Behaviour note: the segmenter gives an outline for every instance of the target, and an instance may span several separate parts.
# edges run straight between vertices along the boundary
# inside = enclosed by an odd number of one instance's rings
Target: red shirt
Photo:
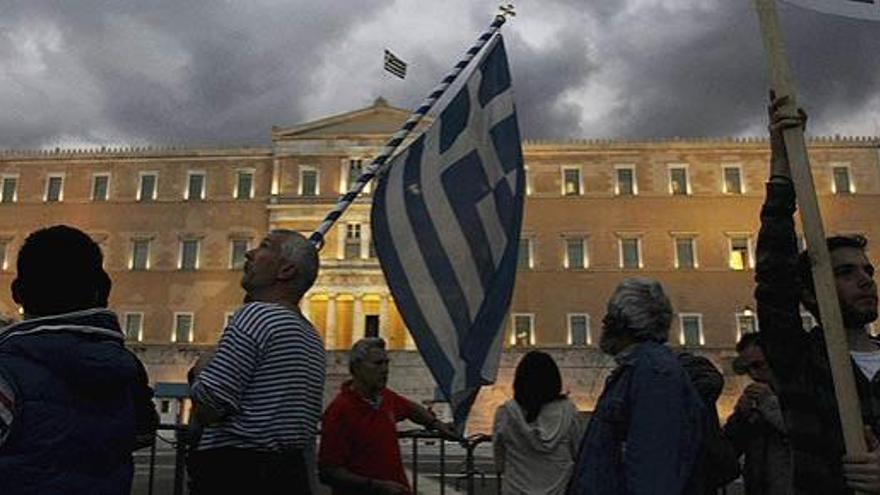
[[[386,388],[381,391],[381,401],[377,409],[352,388],[350,381],[343,384],[340,392],[324,413],[319,452],[319,465],[343,467],[353,473],[374,479],[394,481],[408,487],[410,486],[404,471],[395,423],[411,415],[412,409],[410,401]],[[334,495],[344,495],[341,491],[334,489]]]

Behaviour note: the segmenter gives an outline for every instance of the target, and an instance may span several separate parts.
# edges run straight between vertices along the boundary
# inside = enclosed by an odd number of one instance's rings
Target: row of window
[[[201,239],[182,239],[179,244],[179,251],[177,269],[182,270],[196,270],[200,269]],[[152,239],[132,239],[128,268],[135,271],[149,270],[151,266],[151,253]],[[228,268],[233,269],[242,269],[245,262],[246,254],[250,247],[250,239],[231,239],[229,245],[229,257]],[[8,250],[9,242],[0,240],[0,270],[9,270],[9,261]]]
[[[534,313],[513,313],[510,320],[511,328],[509,344],[516,347],[527,347],[536,345],[535,328],[535,322],[536,318]],[[677,341],[680,345],[697,347],[705,345],[702,314],[698,313],[678,313],[679,324]],[[569,313],[567,316],[568,344],[584,346],[598,343],[591,330],[591,319],[589,314],[581,313]],[[753,310],[747,309],[734,315],[735,335],[737,341],[744,334],[758,331],[758,322]],[[811,314],[805,312],[801,314],[804,329],[808,331],[815,326],[815,320]],[[677,339],[671,334],[673,342]]]
[[[517,347],[527,347],[536,345],[535,328],[535,313],[512,313],[511,320],[510,345]],[[678,313],[679,326],[678,343],[684,346],[702,346],[706,344],[701,313]],[[579,346],[595,345],[596,341],[591,331],[591,315],[584,313],[569,313],[567,316],[568,344]],[[171,343],[193,343],[195,320],[193,312],[175,312],[173,320],[173,327],[171,335]],[[124,312],[123,317],[123,326],[127,340],[141,342],[144,338],[144,312]],[[742,312],[735,313],[735,328],[737,341],[744,334],[758,331],[758,323],[754,312],[747,309]],[[810,313],[802,313],[802,319],[805,330],[811,330],[816,322]],[[376,319],[373,332],[368,331],[371,326],[367,320],[367,334],[378,334],[378,321]],[[228,311],[224,317],[225,325],[230,323],[233,313]]]
[[[183,199],[190,201],[206,200],[207,175],[206,171],[187,171],[187,178],[186,187],[183,193]],[[157,171],[143,171],[138,173],[138,183],[136,199],[140,201],[153,201],[157,199],[159,175]],[[233,198],[240,200],[252,199],[254,194],[254,169],[241,169],[236,172],[236,178],[233,193]],[[107,171],[92,174],[90,201],[101,202],[110,200],[112,196],[110,185],[111,174]],[[64,193],[65,173],[49,173],[46,178],[43,198],[44,202],[60,202],[64,200]],[[0,175],[0,203],[13,203],[18,201],[19,176],[15,174]]]
[[[691,181],[687,164],[672,164],[668,166],[667,185],[667,192],[671,195],[692,195]],[[615,169],[614,194],[620,196],[633,196],[638,195],[638,189],[635,165],[617,165]],[[736,195],[745,193],[742,168],[738,165],[723,165],[722,170],[721,192],[725,194]],[[562,178],[562,196],[578,196],[584,193],[583,175],[581,167],[573,166],[564,166],[561,170]],[[832,193],[837,194],[850,194],[855,192],[849,164],[832,165]],[[528,194],[533,192],[529,186]]]
[[[635,165],[617,165],[615,169],[614,193],[619,196],[638,196],[638,189]],[[672,195],[688,195],[692,193],[688,166],[684,164],[668,166],[668,193]],[[314,167],[300,166],[298,195],[308,197],[320,195],[320,170]],[[732,195],[745,193],[741,165],[724,165],[722,169],[722,193]],[[585,192],[581,167],[562,167],[562,195],[567,196],[579,196]],[[138,174],[137,201],[151,201],[157,199],[159,173],[154,171],[143,171]],[[183,194],[185,200],[205,200],[207,175],[205,171],[188,171],[187,184]],[[831,191],[835,194],[851,194],[855,192],[849,165],[833,165]],[[63,202],[65,173],[51,173],[47,175],[43,199],[47,202]],[[233,197],[242,200],[253,198],[254,172],[251,168],[237,171]],[[93,173],[90,200],[95,201],[108,201],[111,197],[109,172]],[[19,177],[13,173],[1,176],[0,203],[17,202]],[[347,165],[347,173],[343,173],[340,188],[343,192],[352,186],[363,171],[366,163],[360,159],[351,159]],[[370,193],[370,183],[363,192]],[[532,186],[526,192],[532,193]]]
[[[747,235],[734,235],[728,237],[728,267],[734,270],[745,270],[754,266],[751,237]],[[590,262],[587,239],[583,237],[568,237],[564,238],[563,268],[577,270],[589,268]],[[673,241],[674,265],[676,269],[693,269],[699,267],[696,238],[692,236],[674,236]],[[623,269],[639,269],[644,268],[642,248],[642,239],[638,237],[619,237],[618,242],[618,266]],[[535,240],[524,236],[519,243],[518,269],[531,270],[535,265]]]
[[[173,326],[171,334],[171,342],[176,343],[192,343],[194,340],[195,317],[193,312],[175,312],[173,319]],[[144,312],[125,312],[123,315],[123,327],[125,334],[127,340],[140,342],[144,340]],[[233,317],[233,312],[226,312],[224,321],[227,326]]]

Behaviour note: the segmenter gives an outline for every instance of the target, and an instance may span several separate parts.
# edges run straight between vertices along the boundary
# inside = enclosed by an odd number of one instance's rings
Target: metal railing
[[[488,484],[494,484],[494,493],[501,495],[502,475],[494,469],[494,462],[491,453],[478,459],[486,462],[483,470],[478,467],[477,449],[482,445],[492,443],[492,436],[479,434],[468,437],[462,441],[449,440],[435,432],[422,429],[399,431],[398,436],[401,441],[410,443],[409,462],[412,475],[412,483],[413,493],[419,493],[420,478],[424,481],[436,476],[440,495],[445,495],[449,487],[458,492],[463,486],[467,495],[474,495],[479,487],[481,493],[485,493]],[[169,446],[174,453],[172,495],[184,495],[186,488],[187,425],[164,424],[159,426],[157,433],[157,440],[149,448],[148,476],[146,489],[137,486],[134,493],[144,493],[154,495],[156,485],[157,451],[162,446]],[[718,490],[718,494],[738,493],[737,489],[729,492],[734,483]],[[436,473],[425,469],[434,459],[438,463]],[[435,454],[431,452],[431,447],[436,447]],[[407,457],[402,444],[402,454]]]

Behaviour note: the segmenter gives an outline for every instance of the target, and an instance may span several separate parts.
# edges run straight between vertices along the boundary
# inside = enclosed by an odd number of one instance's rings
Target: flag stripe
[[[418,246],[424,258],[428,261],[427,267],[456,329],[460,330],[470,327],[470,318],[467,301],[455,276],[455,269],[447,254],[442,248],[442,243],[426,205],[423,194],[425,185],[421,184],[421,162],[424,145],[424,135],[410,147],[410,154],[404,166],[404,190],[410,193],[404,196],[411,226],[418,242]],[[423,192],[411,194],[414,187]]]

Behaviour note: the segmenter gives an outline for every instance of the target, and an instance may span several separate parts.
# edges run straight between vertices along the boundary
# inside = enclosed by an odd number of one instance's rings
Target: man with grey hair
[[[315,281],[319,267],[318,255],[314,246],[301,234],[288,230],[272,230],[255,249],[247,252],[241,285],[245,290],[247,303],[238,310],[222,333],[215,355],[202,357],[191,372],[195,419],[204,429],[189,459],[192,494],[258,493],[262,494],[311,493],[307,454],[313,448],[322,406],[325,371],[325,351],[320,336],[299,310],[299,301]]]
[[[384,340],[374,337],[358,340],[351,349],[349,364],[352,379],[343,384],[340,392],[328,407],[324,415],[319,456],[319,466],[322,481],[332,487],[334,495],[355,494],[410,494],[411,490],[403,467],[396,429],[396,422],[406,419],[436,430],[447,437],[456,438],[456,434],[451,425],[442,422],[426,409],[386,388],[389,371],[389,363]]]
[[[620,283],[608,302],[599,348],[616,359],[617,365],[608,378],[581,444],[581,448],[569,488],[569,495],[665,494],[672,495],[703,493],[703,488],[698,466],[705,410],[700,398],[675,354],[666,345],[673,311],[670,301],[657,281],[644,278],[629,278]]]

